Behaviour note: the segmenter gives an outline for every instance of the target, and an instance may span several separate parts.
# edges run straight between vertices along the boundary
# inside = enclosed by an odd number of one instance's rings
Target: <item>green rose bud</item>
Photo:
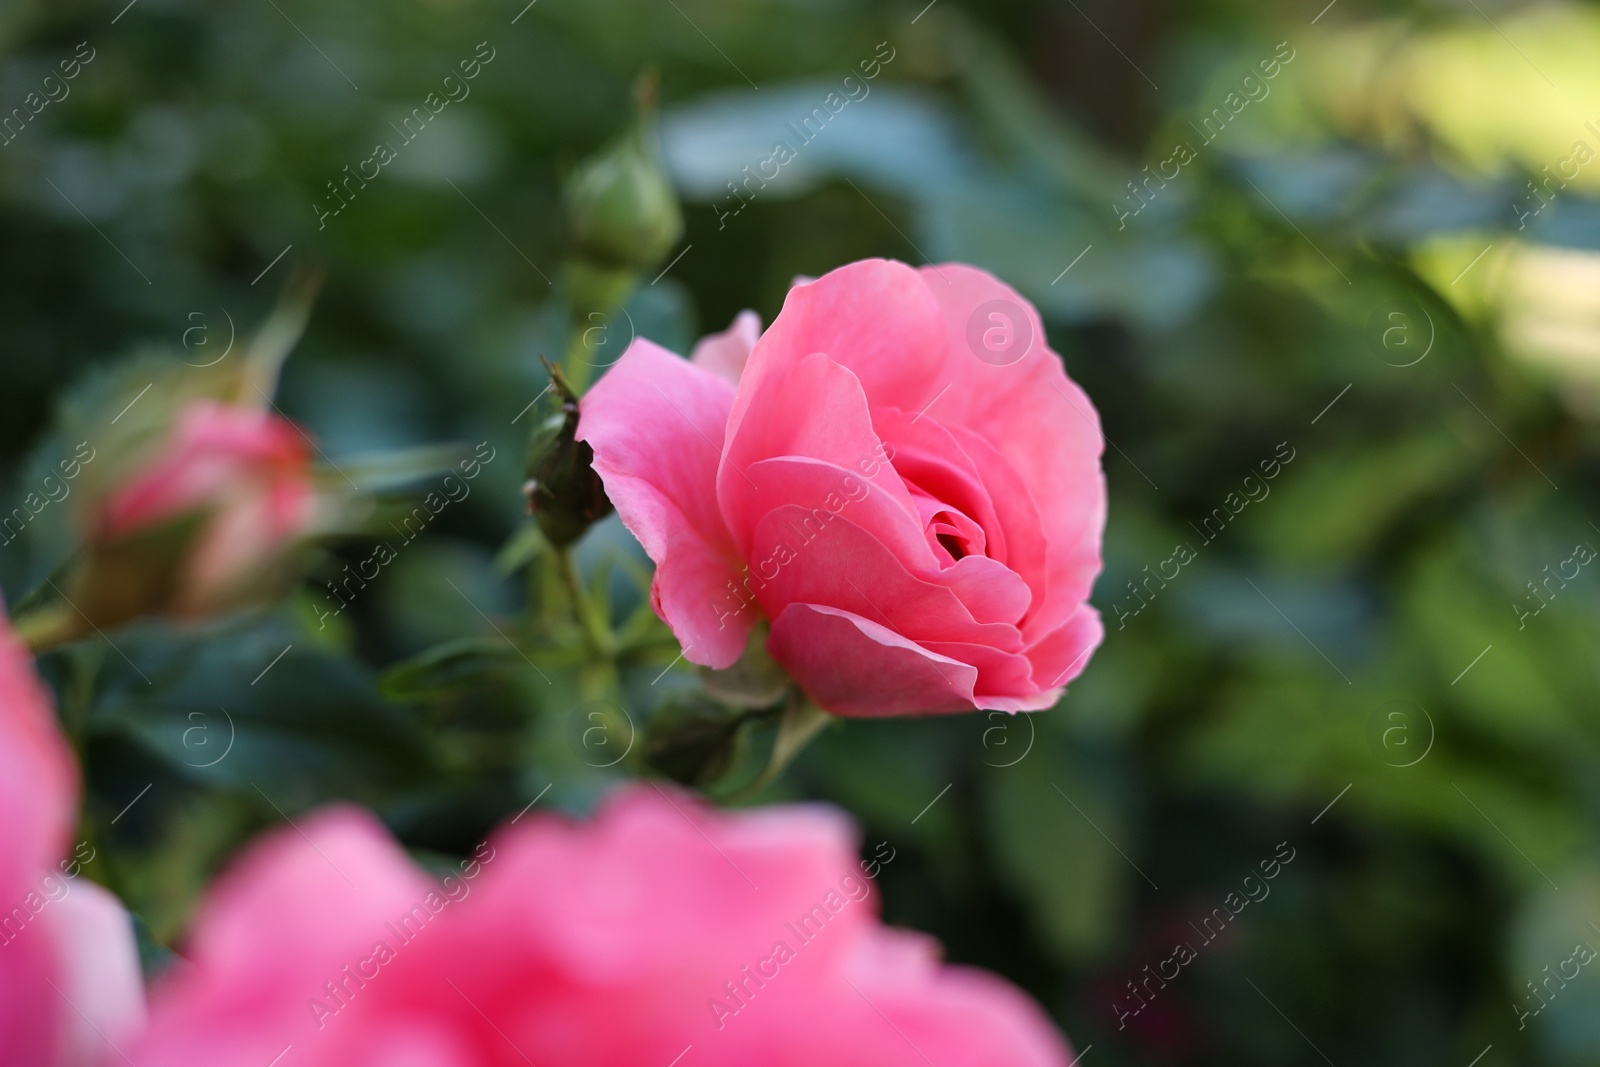
[[[682,235],[683,223],[675,192],[663,169],[654,139],[654,82],[646,79],[639,92],[639,115],[633,127],[602,151],[579,164],[566,185],[568,218],[579,255],[599,266],[645,270],[661,261]]]
[[[564,547],[578,541],[591,525],[611,512],[612,508],[599,475],[593,470],[593,451],[589,444],[575,439],[579,418],[578,400],[558,368],[551,367],[552,384],[561,403],[560,408],[537,433],[528,464],[529,480],[525,487],[530,509],[541,531],[553,546]]]

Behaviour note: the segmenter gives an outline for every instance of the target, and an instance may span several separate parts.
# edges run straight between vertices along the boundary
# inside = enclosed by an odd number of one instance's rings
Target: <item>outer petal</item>
[[[582,400],[577,437],[595,449],[594,465],[622,519],[657,565],[651,593],[656,609],[682,643],[686,660],[715,668],[729,667],[741,654],[757,617],[729,596],[728,583],[737,581],[744,567],[717,508],[717,474],[734,387],[726,381],[640,338]]]
[[[748,961],[747,952],[769,949],[784,920],[800,916],[824,892],[857,867],[854,829],[839,811],[819,805],[761,808],[733,820],[674,787],[640,786],[615,793],[591,822],[577,823],[554,817],[533,818],[494,836],[495,862],[488,867],[466,924],[483,937],[511,938],[515,946],[585,984],[628,984],[651,971],[702,970],[717,974],[710,990]],[[869,907],[846,909],[810,951],[824,955],[849,941],[845,931],[865,927],[874,915]]]
[[[829,711],[845,716],[872,717],[974,710],[973,688],[978,678],[977,668],[932,652],[881,625],[846,611],[815,604],[794,603],[785,608],[774,622],[768,648],[812,699]]]
[[[58,1020],[71,1010],[47,981],[59,965],[44,915],[59,904],[51,903],[42,879],[52,873],[68,842],[77,786],[76,769],[67,746],[58,731],[50,698],[35,674],[30,655],[10,629],[0,609],[0,1049],[19,1063],[51,1064],[59,1039]]]
[[[68,845],[78,785],[76,767],[57,726],[51,699],[34,672],[31,656],[6,622],[0,608],[0,909],[9,910],[36,886],[40,876],[53,868]]]
[[[331,1027],[341,1020],[319,1019],[308,1002],[326,996],[325,983],[340,981],[342,969],[368,956],[376,940],[394,937],[387,929],[421,903],[432,888],[372,817],[351,808],[334,808],[272,834],[256,845],[212,887],[189,936],[189,963],[154,991],[150,1025],[129,1057],[141,1067],[185,1067],[202,1062],[211,1067],[263,1067],[290,1045],[309,1045],[319,1038],[319,1022]]]
[[[1001,981],[938,965],[928,941],[882,929],[844,817],[825,808],[791,806],[736,813],[715,812],[676,790],[638,784],[621,791],[584,825],[537,814],[495,836],[477,879],[422,937],[408,943],[350,996],[324,1030],[294,1040],[294,1062],[310,1067],[616,1067],[671,1062],[689,1050],[701,1067],[920,1067],[926,1048],[942,1067],[1063,1067],[1068,1050],[1023,996]],[[301,967],[251,985],[250,1010],[218,1011],[217,984],[238,988],[260,945],[219,943],[219,932],[203,925],[196,933],[196,973],[210,962],[211,981],[187,980],[177,988],[195,1003],[165,1009],[193,1028],[180,1043],[169,1030],[131,1057],[143,1067],[170,1063],[243,1064],[235,1031],[254,1027],[252,1016],[304,1010]],[[283,905],[319,910],[317,901],[285,891],[285,875],[308,850],[284,848],[259,862],[230,893],[263,907],[261,939],[286,928],[282,953],[304,948],[300,922]],[[355,942],[344,930],[326,929],[328,939]],[[318,828],[310,833],[320,848],[328,842]]]
[[[938,966],[934,945],[927,937],[886,929],[863,946],[851,980],[874,1009],[882,1014],[879,1024],[918,1051],[918,1062],[981,1064],[1005,1064],[1011,1067],[1060,1067],[1071,1055],[1039,1008],[1008,983],[973,968]]]
[[[57,980],[55,946],[44,930],[32,928],[45,924],[41,918],[30,920],[27,926],[17,930],[15,920],[2,928],[6,931],[0,938],[0,1047],[8,1063],[51,1064],[60,1044],[60,1025],[71,1009],[45,979]],[[1,921],[19,914],[29,914],[20,896],[8,908]]]
[[[1024,651],[1034,665],[1034,678],[1038,685],[1051,688],[1063,686],[1082,673],[1092,652],[1104,638],[1104,626],[1098,611],[1085,601],[1078,607],[1063,625],[1048,632]]]
[[[870,407],[895,407],[915,413],[944,385],[934,377],[946,363],[946,330],[938,303],[915,270],[899,262],[872,258],[840,267],[814,282],[791,288],[781,311],[758,342],[746,371],[746,387],[759,386],[766,375],[820,351],[859,377]],[[736,431],[744,415],[745,403],[744,390],[731,418]]]
[[[145,1018],[144,989],[137,948],[128,912],[112,894],[85,879],[74,882],[68,894],[41,914],[41,924],[45,926],[57,952],[57,984],[62,1002],[58,1004],[63,1033],[57,1063],[63,1067],[81,1067],[118,1062]]]
[[[704,336],[696,345],[690,358],[693,363],[737,385],[745,367],[751,351],[760,337],[760,319],[758,313],[747,309],[739,313],[725,332]]]

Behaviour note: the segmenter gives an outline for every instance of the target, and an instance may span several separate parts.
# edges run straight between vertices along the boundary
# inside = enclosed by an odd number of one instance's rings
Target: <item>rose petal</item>
[[[883,930],[863,950],[850,978],[859,998],[871,1009],[883,1029],[895,1032],[914,1055],[900,1061],[914,1067],[935,1063],[994,1064],[1009,1067],[1059,1067],[1075,1060],[1039,1007],[1003,980],[975,968],[939,966],[935,943],[922,935],[896,930]]]
[[[26,894],[37,887],[41,875],[52,871],[69,843],[78,786],[77,768],[57,725],[52,699],[35,673],[31,655],[7,623],[0,604],[0,913],[22,903]]]
[[[43,911],[34,916],[20,895],[12,900],[0,916],[0,994],[0,1045],[7,1062],[22,1064],[51,1064],[61,1041],[61,1025],[72,1009],[46,979],[59,982],[57,948],[44,926]],[[45,904],[47,910],[57,904]]]
[[[874,425],[892,451],[896,470],[906,482],[976,522],[984,531],[989,557],[1009,564],[1006,533],[982,473],[948,430],[932,417],[907,413],[896,409],[880,409],[873,412]]]
[[[1028,592],[1019,578],[994,561],[974,556],[924,576],[913,575],[885,545],[855,523],[847,511],[823,523],[808,510],[785,506],[768,513],[757,528],[756,544],[788,547],[789,553],[775,553],[776,571],[770,579],[753,573],[751,585],[769,619],[791,602],[837,606],[891,628],[916,641],[931,640],[969,641],[1016,652],[1022,649],[1021,633],[1011,624],[1028,605]]]
[[[760,337],[760,316],[751,309],[739,312],[726,332],[704,336],[696,345],[691,356],[691,362],[737,385],[753,348]]]
[[[762,460],[791,456],[819,460],[846,470],[861,469],[885,456],[873,426],[861,385],[849,371],[820,353],[783,364],[772,361],[765,372],[742,384],[730,424],[727,459],[719,472],[718,493],[723,513],[741,549],[748,551],[754,529],[769,509],[760,496],[762,487],[749,468]],[[890,466],[884,464],[873,479],[874,487],[894,500],[906,513],[904,528],[910,541],[895,540],[902,545],[922,542],[916,509],[903,483]],[[742,405],[743,422],[733,425]],[[780,482],[775,491],[788,492]],[[802,503],[791,495],[788,503]]]
[[[58,963],[56,983],[65,1002],[59,1005],[63,1032],[57,1062],[62,1067],[81,1067],[119,1062],[122,1050],[146,1019],[143,980],[131,918],[119,900],[103,888],[80,878],[72,882],[68,894],[42,912],[40,923],[55,945]]]
[[[685,660],[720,669],[733,665],[743,651],[757,617],[725,593],[729,583],[736,583],[744,567],[717,507],[717,472],[734,388],[724,380],[640,338],[582,400],[577,439],[587,441],[595,451],[594,466],[622,520],[656,563],[651,601],[683,645]]]
[[[790,289],[781,312],[758,341],[746,370],[747,387],[759,387],[768,375],[820,351],[856,375],[872,408],[893,407],[915,413],[941,386],[932,376],[945,366],[946,335],[939,306],[912,268],[891,260],[869,259],[842,266],[813,282]],[[743,395],[731,418],[736,437],[744,416]]]
[[[768,648],[773,656],[819,706],[840,715],[865,717],[971,711],[976,707],[971,693],[979,673],[974,667],[931,652],[890,629],[847,611],[818,604],[790,603],[773,622]]]
[[[1048,348],[1039,315],[1027,300],[983,270],[960,264],[943,264],[920,269],[927,290],[939,305],[945,323],[947,360],[938,380],[953,384],[933,409],[943,424],[963,427],[995,447],[1029,490],[1044,527],[1048,552],[1049,592],[1041,624],[1050,629],[1064,621],[1088,595],[1101,567],[1101,541],[1105,520],[1106,494],[1100,460],[1104,447],[1097,412],[1079,387],[1068,378],[1058,356]],[[967,341],[969,319],[989,301],[1001,301],[1023,317],[1032,333],[1032,345],[1017,362],[996,366],[977,357]]]
[[[787,456],[752,463],[747,471],[758,488],[746,490],[739,504],[759,520],[781,506],[798,506],[820,525],[829,522],[834,515],[848,515],[851,522],[869,533],[907,566],[934,574],[939,568],[926,541],[919,532],[916,521],[892,492],[879,486],[876,479],[825,461],[803,457]],[[747,533],[748,542],[741,546],[752,573],[759,577],[769,574],[770,561],[782,542],[758,540],[755,525]]]
[[[396,939],[389,926],[411,916],[434,888],[371,816],[352,808],[331,808],[265,837],[213,885],[198,912],[189,937],[189,963],[156,988],[152,1001],[151,1022],[130,1058],[141,1067],[182,1067],[201,1062],[217,1067],[262,1067],[291,1044],[312,1043],[329,1020],[308,1008],[313,999],[327,999],[326,983],[347,981],[341,970],[369,956],[375,941]]]
[[[476,872],[463,865],[462,890],[424,935],[404,944],[366,983],[348,990],[336,1018],[293,1042],[295,1061],[313,1067],[473,1067],[480,1064],[670,1064],[688,1050],[705,1067],[852,1063],[912,1067],[925,1064],[916,1041],[950,1067],[1063,1067],[1068,1051],[1034,1005],[1002,980],[939,965],[931,941],[881,928],[847,820],[829,809],[793,806],[748,812],[719,812],[674,789],[638,784],[625,788],[586,824],[537,813],[495,835]],[[129,1056],[142,1067],[203,1063],[211,1067],[261,1067],[287,1050],[288,1040],[257,1060],[249,1037],[263,1030],[254,1015],[306,1014],[307,998],[329,996],[302,984],[311,967],[281,970],[264,986],[255,972],[263,944],[211,945],[216,931],[202,924],[195,935],[197,959],[209,961],[206,977],[173,984],[192,1004],[158,998],[154,1038]],[[262,883],[228,888],[234,902],[262,904],[260,942],[284,929],[276,956],[303,951],[306,924],[283,912],[286,906],[328,910],[307,895],[321,879],[295,874],[313,849],[282,846],[241,866],[233,878]],[[318,850],[329,843],[318,817],[305,824]],[[346,900],[341,906],[358,928],[367,919]],[[331,939],[358,940],[316,921]],[[194,1029],[176,1034],[173,1019]]]
[[[1034,678],[1037,685],[1057,691],[1080,674],[1086,667],[1092,652],[1104,638],[1104,627],[1098,611],[1089,603],[1081,603],[1063,625],[1049,632],[1027,647],[1023,653],[1034,663]]]

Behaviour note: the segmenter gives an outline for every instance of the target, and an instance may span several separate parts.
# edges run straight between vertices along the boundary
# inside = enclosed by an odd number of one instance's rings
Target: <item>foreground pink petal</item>
[[[70,1010],[57,1013],[64,1023],[57,1063],[74,1065],[111,1064],[120,1060],[121,1052],[146,1021],[143,982],[130,916],[113,894],[82,878],[73,885],[70,893],[43,916],[56,947],[58,1008],[63,1001]]]
[[[117,1046],[143,1019],[143,994],[130,918],[114,897],[82,876],[82,862],[93,862],[94,852],[86,846],[67,858],[79,779],[69,748],[57,729],[49,695],[34,673],[31,658],[0,613],[0,1049],[5,1062],[53,1067],[92,1067],[117,1058]]]
[[[31,657],[0,613],[0,836],[0,907],[19,902],[67,850],[78,790],[77,768],[57,726],[51,698],[34,672]]]
[[[826,807],[779,807],[735,814],[712,812],[685,796],[647,785],[623,789],[587,824],[534,814],[504,829],[440,886],[419,884],[396,847],[342,813],[319,816],[267,838],[215,888],[189,940],[190,966],[157,992],[150,1028],[130,1057],[142,1067],[203,1063],[211,1067],[262,1067],[290,1047],[294,1064],[583,1067],[807,1065],[890,1067],[1065,1067],[1071,1054],[1036,1005],[991,974],[941,965],[928,938],[882,927],[845,819]],[[346,868],[360,892],[340,888]],[[400,915],[412,915],[415,929],[396,926]]]

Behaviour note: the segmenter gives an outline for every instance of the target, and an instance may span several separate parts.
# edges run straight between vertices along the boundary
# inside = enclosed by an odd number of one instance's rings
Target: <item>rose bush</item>
[[[79,876],[84,855],[68,860],[78,785],[77,769],[67,746],[57,730],[50,699],[34,672],[30,658],[0,614],[0,1051],[3,1062],[51,1067],[87,1067],[116,1060],[114,1044],[139,1025],[144,1008],[137,954],[127,914],[111,894]]]
[[[182,965],[153,995],[151,1025],[129,1055],[141,1067],[263,1067],[287,1053],[284,1064],[407,1067],[670,1065],[822,1064],[923,1067],[931,1054],[942,1067],[1065,1067],[1070,1053],[1038,1008],[1014,987],[984,972],[939,965],[929,939],[880,925],[846,819],[830,808],[789,806],[728,815],[642,784],[622,790],[586,825],[540,814],[504,828],[442,884],[423,876],[370,817],[350,808],[329,809],[265,839],[216,882],[198,912]]]
[[[1018,294],[982,270],[955,263],[921,268],[869,259],[795,286],[765,334],[748,312],[726,334],[703,341],[690,362],[640,338],[582,401],[578,437],[589,442],[609,497],[657,565],[651,599],[693,663],[723,669],[737,661],[758,622],[770,622],[767,649],[816,703],[837,714],[867,716],[989,709],[1036,710],[1052,705],[1104,634],[1098,614],[1086,601],[1098,571],[1106,501],[1097,413],[1048,347],[1037,312]]]

